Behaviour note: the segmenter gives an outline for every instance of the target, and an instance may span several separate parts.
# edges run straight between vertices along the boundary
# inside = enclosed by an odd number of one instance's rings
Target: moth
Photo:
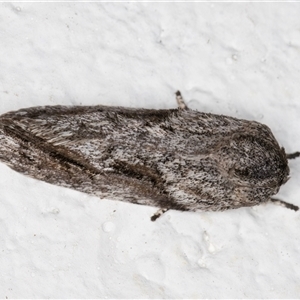
[[[177,90],[176,97],[179,108],[162,110],[101,106],[56,106],[34,107],[7,113],[0,116],[0,160],[14,170],[39,180],[76,190],[103,198],[159,207],[159,211],[151,217],[153,221],[166,211],[170,209],[185,211],[221,211],[253,206],[270,201],[276,202],[296,211],[299,207],[272,197],[289,178],[288,160],[300,156],[300,151],[288,155],[279,145],[269,128],[261,123],[220,115],[205,113],[189,109],[182,98],[181,93]]]

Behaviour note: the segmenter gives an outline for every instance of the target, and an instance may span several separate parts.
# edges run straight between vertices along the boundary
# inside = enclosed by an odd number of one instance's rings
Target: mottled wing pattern
[[[4,162],[17,171],[47,182],[71,188],[100,197],[166,208],[185,210],[220,210],[255,205],[268,199],[277,192],[279,183],[288,175],[286,158],[268,127],[258,123],[188,110],[149,110],[99,106],[87,107],[72,107],[55,106],[30,108],[0,116],[0,160]]]

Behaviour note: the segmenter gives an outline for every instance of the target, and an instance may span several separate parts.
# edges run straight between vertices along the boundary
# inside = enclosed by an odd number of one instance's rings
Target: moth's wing
[[[122,141],[116,141],[114,135],[120,135],[123,129],[121,121],[114,119],[119,117],[117,109],[99,106],[93,107],[69,107],[56,106],[25,109],[0,116],[0,160],[4,162],[17,171],[46,182],[71,188],[101,197],[141,204],[163,207],[168,198],[158,187],[153,186],[152,175],[141,177],[138,172],[150,174],[152,169],[145,167],[132,176],[127,173],[130,163],[126,166],[110,157],[111,146]],[[135,110],[130,110],[127,114],[136,114]],[[109,162],[113,161],[112,168]]]

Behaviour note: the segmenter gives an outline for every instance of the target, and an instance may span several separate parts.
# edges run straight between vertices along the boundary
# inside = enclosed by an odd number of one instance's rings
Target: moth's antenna
[[[287,208],[292,210],[297,211],[299,210],[299,207],[295,205],[285,202],[285,201],[274,198],[271,198],[270,201],[278,205],[280,205]]]
[[[286,155],[287,159],[294,159],[300,156],[300,151],[299,153],[298,151],[293,153],[287,154]]]

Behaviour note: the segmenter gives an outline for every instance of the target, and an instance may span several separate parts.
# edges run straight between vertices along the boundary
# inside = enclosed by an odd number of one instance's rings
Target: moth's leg
[[[292,159],[296,158],[300,156],[300,152],[293,152],[295,153],[286,154],[287,159]]]
[[[183,99],[180,91],[178,91],[174,94],[176,94],[176,99],[178,104],[178,108],[183,110],[187,110],[188,108],[186,104]]]
[[[298,211],[299,209],[299,207],[295,205],[285,202],[285,201],[274,198],[271,198],[270,201],[278,205],[280,205],[289,209],[291,209],[295,211]]]
[[[151,218],[151,221],[155,221],[157,219],[162,215],[170,209],[164,208],[159,209]]]

